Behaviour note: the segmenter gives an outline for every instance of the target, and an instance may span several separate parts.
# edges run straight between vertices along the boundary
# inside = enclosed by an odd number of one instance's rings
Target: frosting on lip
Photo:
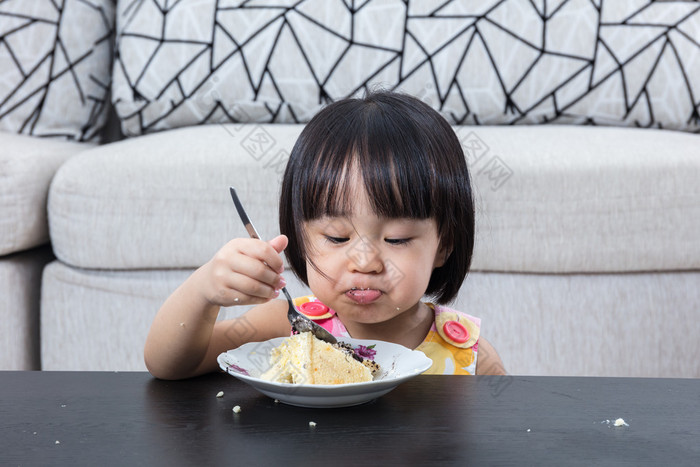
[[[373,302],[377,300],[381,297],[382,293],[380,290],[368,288],[358,288],[354,287],[346,292],[345,295],[351,300],[357,303],[362,304],[368,304]]]

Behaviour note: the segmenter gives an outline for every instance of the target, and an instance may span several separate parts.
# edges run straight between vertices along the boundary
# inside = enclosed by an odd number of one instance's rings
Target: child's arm
[[[476,374],[487,375],[505,375],[506,373],[505,369],[500,357],[493,346],[484,338],[480,337],[479,339],[477,364],[476,369]]]
[[[229,242],[208,262],[194,272],[164,303],[154,319],[145,344],[144,357],[147,368],[156,377],[166,379],[181,379],[212,371],[217,368],[216,356],[223,351],[240,346],[244,343],[289,334],[290,326],[286,318],[287,303],[279,300],[274,300],[283,284],[282,279],[283,263],[279,254],[287,246],[287,237],[279,236],[268,242],[255,239],[236,239]],[[261,304],[235,320],[216,323],[220,306],[245,305]]]

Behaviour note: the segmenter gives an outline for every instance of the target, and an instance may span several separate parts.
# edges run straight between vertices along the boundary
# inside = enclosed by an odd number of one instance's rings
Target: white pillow
[[[695,1],[656,2],[633,0],[606,2],[566,0],[550,2],[371,0],[358,3],[322,0],[232,1],[198,0],[175,2],[163,13],[154,2],[118,1],[116,57],[112,97],[125,134],[134,135],[181,126],[222,122],[306,122],[323,104],[377,87],[401,90],[417,96],[443,113],[452,124],[504,124],[563,123],[658,127],[700,132],[696,101],[700,98],[700,9]]]
[[[110,0],[9,0],[0,3],[0,129],[28,135],[58,137],[79,141],[93,141],[98,139],[100,130],[106,120],[111,73],[112,45],[114,25],[114,2]]]

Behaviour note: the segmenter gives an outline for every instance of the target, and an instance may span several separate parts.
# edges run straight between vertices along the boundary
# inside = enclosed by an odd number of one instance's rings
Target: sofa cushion
[[[513,374],[564,376],[653,377],[675,377],[700,378],[700,362],[695,356],[700,349],[700,343],[696,337],[700,331],[697,311],[700,307],[700,272],[656,272],[620,274],[558,274],[470,273],[454,308],[472,313],[482,318],[481,332],[496,348],[507,370]]]
[[[114,0],[81,0],[39,1],[7,0],[0,5],[0,129],[29,135],[58,137],[80,141],[96,140],[106,119],[112,55],[112,34],[114,27]]]
[[[455,129],[463,144],[474,181],[478,214],[474,269],[491,271],[556,272],[680,270],[700,268],[700,152],[700,136],[689,133],[641,129],[558,126],[472,127],[460,126]],[[69,265],[86,268],[140,269],[145,268],[191,268],[203,264],[230,238],[247,235],[233,207],[227,188],[235,185],[263,239],[277,235],[279,185],[284,166],[302,125],[248,125],[212,125],[186,128],[134,138],[89,150],[67,161],[56,174],[49,198],[49,213],[52,241],[57,257]]]
[[[79,143],[38,138],[10,133],[0,132],[0,139],[2,146],[0,153],[0,224],[0,255],[25,250],[47,242],[49,238],[46,205],[50,182],[58,168],[68,158],[93,145],[88,143]]]
[[[454,307],[482,318],[482,332],[497,349],[508,371],[513,374],[639,377],[700,377],[700,363],[698,359],[700,324],[696,317],[700,305],[699,272],[668,272],[664,273],[568,275],[482,273],[474,272],[468,278]],[[144,371],[143,346],[154,316],[168,295],[190,274],[191,270],[111,271],[75,269],[57,261],[46,267],[43,278],[41,327],[42,343],[42,366],[44,370]],[[223,308],[218,319],[227,319],[243,313],[248,307]],[[306,290],[288,275],[289,291],[294,296],[301,296]],[[233,329],[245,335],[251,331],[244,323]]]
[[[302,126],[278,125],[268,127],[211,125],[186,128],[129,139],[95,148],[76,161],[66,163],[56,175],[49,198],[50,223],[53,247],[58,257],[68,264],[88,268],[167,268],[190,267],[204,263],[228,240],[236,236],[248,236],[235,211],[228,188],[233,185],[240,191],[242,199],[263,238],[272,238],[278,230],[277,205],[280,178],[291,148]]]
[[[121,370],[146,371],[143,356],[144,343],[155,314],[172,291],[185,280],[192,270],[113,271],[75,269],[55,260],[45,268],[42,280],[41,315],[41,353],[43,370]],[[238,306],[220,309],[218,320],[234,318],[253,306]],[[291,274],[285,273],[291,294],[298,296],[308,294],[308,290],[301,287]],[[234,332],[251,333],[250,327],[243,324]]]
[[[317,0],[290,2],[221,2],[214,0],[175,2],[161,9],[156,2],[118,1],[116,51],[112,98],[127,136],[201,123],[260,122],[306,122],[325,103],[378,86],[406,91],[432,105],[455,124],[588,123],[700,131],[697,97],[700,93],[700,48],[696,39],[700,34],[700,10],[695,2],[658,2],[634,0],[607,2],[600,8],[593,1],[561,0],[557,2],[432,2],[395,0],[367,1],[352,9],[348,2]]]

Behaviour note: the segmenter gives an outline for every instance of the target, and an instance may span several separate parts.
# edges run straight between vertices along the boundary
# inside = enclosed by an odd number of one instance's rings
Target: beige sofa
[[[47,244],[49,240],[46,205],[49,185],[58,167],[72,156],[95,145],[42,139],[10,133],[0,133],[2,148],[0,152],[0,347],[0,369],[40,369],[39,310],[42,271],[44,266],[53,259],[51,248]]]
[[[109,99],[107,93],[110,81],[111,47],[114,30],[114,3],[110,0],[65,0],[48,8],[44,2],[3,1],[0,13],[0,369],[24,370],[41,368],[40,315],[41,276],[45,265],[53,259],[49,236],[46,204],[51,180],[60,165],[73,156],[97,144],[106,121]]]
[[[63,40],[52,81],[28,95],[42,93],[43,101],[19,97],[28,82],[21,73],[0,79],[0,369],[143,370],[142,348],[149,324],[165,297],[232,236],[246,236],[235,213],[227,188],[237,187],[263,237],[275,236],[279,182],[288,153],[307,118],[329,99],[383,85],[410,93],[439,109],[452,123],[462,142],[475,186],[478,210],[475,262],[454,306],[483,318],[483,331],[499,351],[510,373],[543,375],[700,376],[700,78],[691,66],[700,62],[700,51],[687,37],[697,37],[700,12],[692,2],[606,2],[604,9],[593,8],[594,2],[563,1],[554,11],[538,11],[541,2],[434,2],[372,1],[350,10],[341,3],[313,1],[263,8],[206,0],[174,3],[167,9],[152,8],[155,2],[66,0],[71,15],[54,23],[82,40]],[[6,2],[21,30],[47,21],[28,22],[34,2]],[[0,71],[14,67],[31,53],[10,57],[0,51]],[[299,296],[307,291],[288,276],[291,291]],[[222,317],[238,315],[243,309],[224,310]],[[104,126],[109,109],[115,119]],[[6,42],[38,45],[35,40]],[[15,88],[2,87],[21,77]]]
[[[700,136],[687,133],[636,129],[565,126],[457,128],[459,134],[476,136],[512,170],[505,183],[489,178],[484,160],[471,165],[478,207],[476,250],[473,269],[462,289],[456,306],[483,318],[483,332],[496,345],[510,372],[521,374],[657,376],[700,377],[700,365],[694,357],[698,349],[700,298],[700,237],[696,234],[700,217]],[[236,186],[263,237],[275,236],[280,170],[272,154],[258,161],[246,151],[245,139],[252,131],[266,131],[282,152],[290,150],[301,125],[215,125],[174,130],[89,149],[64,163],[52,184],[48,204],[52,243],[58,259],[44,271],[42,303],[42,362],[45,369],[143,369],[142,346],[150,323],[162,300],[196,267],[204,263],[230,238],[246,235],[230,201],[228,186]],[[305,291],[290,278],[292,293],[301,294]],[[243,310],[233,309],[223,314],[229,317]]]

